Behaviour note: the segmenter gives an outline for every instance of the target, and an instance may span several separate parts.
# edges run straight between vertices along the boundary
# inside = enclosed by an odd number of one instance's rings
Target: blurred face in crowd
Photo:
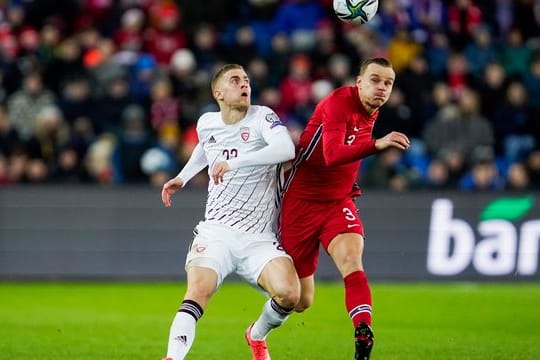
[[[390,67],[382,66],[376,63],[372,63],[367,66],[364,72],[359,75],[356,83],[359,90],[360,100],[368,112],[372,113],[385,104],[391,94],[395,78],[395,71]]]

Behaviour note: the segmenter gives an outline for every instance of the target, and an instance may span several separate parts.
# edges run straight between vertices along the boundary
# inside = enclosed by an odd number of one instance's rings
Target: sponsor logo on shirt
[[[216,143],[216,138],[215,140],[214,136],[210,136],[209,141],[208,139],[208,143],[213,144],[211,143]]]

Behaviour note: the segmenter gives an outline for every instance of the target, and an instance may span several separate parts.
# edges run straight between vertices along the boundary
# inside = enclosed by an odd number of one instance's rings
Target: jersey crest
[[[250,128],[248,127],[242,127],[240,130],[240,135],[243,142],[247,142],[249,140],[250,134]]]

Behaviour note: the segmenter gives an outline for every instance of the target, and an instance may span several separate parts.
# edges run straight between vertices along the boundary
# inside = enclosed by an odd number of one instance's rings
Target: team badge
[[[195,251],[198,253],[202,253],[206,250],[206,246],[202,245],[198,245],[195,247]]]
[[[265,120],[269,123],[270,123],[270,127],[271,129],[277,126],[282,126],[284,125],[276,114],[272,112],[273,113],[270,113],[265,116]]]
[[[241,139],[245,142],[247,142],[250,136],[250,128],[248,127],[243,127],[240,129],[240,133]]]

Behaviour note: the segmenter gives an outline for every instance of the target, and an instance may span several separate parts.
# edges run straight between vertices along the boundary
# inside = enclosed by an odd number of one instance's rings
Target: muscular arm
[[[195,147],[187,163],[176,177],[181,179],[183,182],[183,187],[191,179],[208,165],[208,162],[202,146],[199,142]]]

